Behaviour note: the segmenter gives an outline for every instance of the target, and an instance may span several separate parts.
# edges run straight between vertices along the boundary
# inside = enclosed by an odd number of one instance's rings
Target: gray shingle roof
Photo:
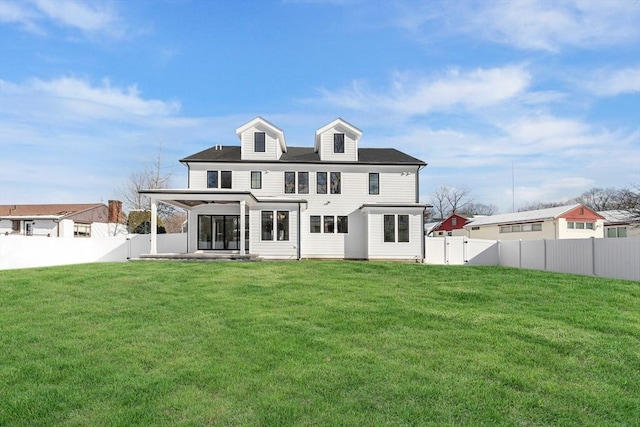
[[[578,204],[550,208],[535,210],[512,213],[494,215],[482,217],[477,217],[463,227],[465,228],[469,228],[473,226],[479,226],[493,224],[502,224],[540,220],[557,218],[556,217],[581,205]]]
[[[275,162],[290,163],[321,163],[320,158],[318,153],[314,152],[314,148],[298,147],[289,147],[287,152],[282,154],[279,160],[258,161],[254,160],[241,160],[241,146],[222,146],[222,149],[213,147],[184,158],[180,162],[248,162],[252,163],[261,162],[271,163]],[[426,165],[426,163],[395,149],[387,148],[360,148],[358,151],[358,161],[354,163],[371,164],[399,164]]]

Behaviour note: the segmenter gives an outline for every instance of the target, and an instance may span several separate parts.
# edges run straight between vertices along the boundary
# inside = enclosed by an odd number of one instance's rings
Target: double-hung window
[[[265,132],[255,132],[254,135],[254,152],[265,152]]]
[[[327,215],[322,218],[320,215],[312,215],[310,218],[310,233],[320,233],[331,234],[336,233],[344,234],[348,233],[348,216],[335,216]]]
[[[298,172],[298,194],[308,194],[309,192],[309,172]]]
[[[207,171],[207,188],[218,188],[218,171],[216,170],[211,170]]]
[[[261,211],[261,240],[273,240],[273,211]]]
[[[344,149],[345,149],[344,145],[345,139],[345,135],[342,133],[338,133],[334,134],[334,153],[344,153]]]
[[[334,216],[324,216],[324,233],[334,233],[334,220],[335,222]]]
[[[275,239],[278,241],[289,241],[289,235],[290,226],[289,219],[289,211],[261,211],[261,240],[266,241],[270,241],[274,240],[274,216],[275,218]]]
[[[384,215],[383,221],[384,227],[384,242],[395,242],[395,215]]]
[[[378,195],[379,193],[379,173],[369,173],[369,194],[372,195]]]
[[[316,191],[317,194],[327,194],[327,172],[317,172],[316,175],[317,186]]]
[[[339,172],[330,172],[330,190],[331,194],[341,194],[341,173]]]
[[[337,216],[337,232],[340,233],[348,233],[348,216]]]
[[[277,220],[277,241],[289,241],[289,211],[278,211],[276,216]]]
[[[321,222],[321,216],[317,215],[314,215],[310,216],[310,233],[321,233],[322,229]]]
[[[251,188],[254,189],[261,189],[262,187],[261,171],[251,171]]]
[[[295,194],[296,186],[296,173],[287,171],[288,172],[284,172],[284,190],[285,194]]]
[[[384,242],[409,242],[409,215],[384,215],[383,220],[383,228],[384,226],[383,234]]]
[[[226,189],[231,189],[232,187],[232,171],[221,171],[220,187]]]

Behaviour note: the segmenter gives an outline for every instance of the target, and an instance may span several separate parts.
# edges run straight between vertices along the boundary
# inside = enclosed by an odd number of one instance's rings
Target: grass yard
[[[139,262],[0,271],[0,426],[168,426],[185,425],[344,426],[411,425],[632,426],[640,424],[640,283],[616,280],[491,267],[451,267],[393,263],[306,261],[249,263]]]

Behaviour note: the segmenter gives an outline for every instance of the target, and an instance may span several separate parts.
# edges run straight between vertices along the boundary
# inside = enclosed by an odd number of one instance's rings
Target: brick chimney
[[[117,200],[108,200],[108,223],[122,223],[123,219],[122,202]]]

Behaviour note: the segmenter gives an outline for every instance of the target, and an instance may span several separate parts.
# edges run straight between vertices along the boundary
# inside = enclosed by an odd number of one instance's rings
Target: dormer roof
[[[243,125],[236,129],[236,135],[241,138],[242,133],[254,127],[262,131],[272,133],[278,141],[283,152],[287,152],[287,150],[284,133],[282,130],[263,118],[259,116],[249,122]]]
[[[362,131],[356,127],[341,118],[337,118],[332,122],[317,130],[315,134],[315,142],[314,151],[318,152],[320,148],[321,135],[331,129],[335,128],[341,131],[341,132],[351,134],[356,144],[358,143],[362,136]]]

